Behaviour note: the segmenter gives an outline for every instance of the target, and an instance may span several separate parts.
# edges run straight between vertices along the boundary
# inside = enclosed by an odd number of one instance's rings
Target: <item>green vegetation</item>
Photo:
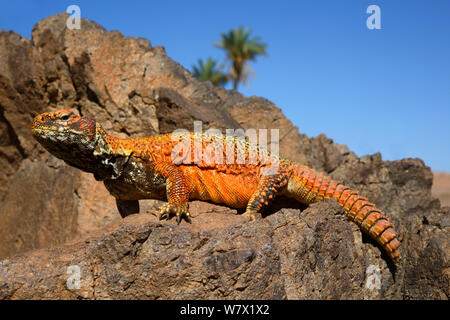
[[[198,79],[202,81],[211,81],[215,85],[224,85],[229,81],[229,76],[223,73],[220,69],[216,67],[217,61],[210,57],[205,62],[201,59],[198,60],[198,65],[193,67],[193,75]]]
[[[246,82],[248,79],[248,75],[251,71],[249,64],[250,61],[254,61],[258,55],[266,55],[266,49],[267,45],[265,43],[261,43],[259,37],[250,38],[251,29],[245,29],[241,26],[237,29],[232,29],[227,33],[221,35],[221,40],[213,45],[226,51],[227,59],[231,62],[230,75],[233,80],[233,89],[236,90],[240,82]]]
[[[228,75],[223,73],[220,68],[216,69],[216,61],[211,58],[204,62],[200,58],[198,67],[194,65],[193,70],[194,76],[203,81],[210,81],[216,85],[225,85],[230,78],[233,82],[233,89],[237,90],[239,83],[247,83],[249,74],[253,73],[249,65],[249,61],[255,61],[257,56],[261,55],[266,56],[266,52],[267,44],[261,42],[259,37],[250,37],[251,31],[241,26],[236,29],[232,29],[227,33],[223,33],[219,42],[212,44],[215,46],[224,50],[226,54],[226,61],[230,63],[229,71]]]

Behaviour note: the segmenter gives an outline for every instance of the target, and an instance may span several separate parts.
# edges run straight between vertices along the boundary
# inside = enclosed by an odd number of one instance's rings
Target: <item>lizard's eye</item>
[[[70,115],[65,115],[60,118],[62,120],[68,120],[70,117]]]

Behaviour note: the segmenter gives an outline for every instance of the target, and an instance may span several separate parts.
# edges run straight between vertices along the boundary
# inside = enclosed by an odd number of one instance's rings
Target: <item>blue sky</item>
[[[30,37],[33,25],[41,19],[64,10],[73,3],[81,7],[81,16],[95,21],[109,30],[120,30],[124,35],[148,38],[154,46],[164,45],[169,56],[189,69],[201,58],[213,57],[222,62],[224,58],[223,52],[211,44],[219,40],[220,34],[241,25],[250,28],[268,44],[268,56],[259,58],[252,66],[257,79],[251,79],[249,87],[240,86],[239,91],[248,96],[262,96],[274,102],[299,129],[311,137],[324,133],[338,143],[345,144],[360,156],[381,151],[384,160],[395,160],[407,157],[421,157],[433,170],[450,172],[450,0],[386,1],[375,0],[285,1],[242,0],[212,1],[195,0],[185,1],[15,1],[11,2],[2,1],[0,15],[0,29],[17,31],[24,37]],[[367,7],[373,3],[381,8],[381,30],[370,30],[366,27]]]

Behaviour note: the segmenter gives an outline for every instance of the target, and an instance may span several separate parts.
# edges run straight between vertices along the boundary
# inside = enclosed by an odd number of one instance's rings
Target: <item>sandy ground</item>
[[[432,192],[433,196],[439,198],[441,202],[441,206],[450,206],[450,173],[446,173],[434,172],[434,177],[433,181]]]

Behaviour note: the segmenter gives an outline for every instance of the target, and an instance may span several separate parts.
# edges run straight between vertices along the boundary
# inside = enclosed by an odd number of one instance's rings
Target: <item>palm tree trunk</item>
[[[236,90],[237,90],[240,80],[241,82],[242,70],[242,66],[240,61],[235,61],[234,60],[233,65],[235,76],[233,79],[233,89]]]

